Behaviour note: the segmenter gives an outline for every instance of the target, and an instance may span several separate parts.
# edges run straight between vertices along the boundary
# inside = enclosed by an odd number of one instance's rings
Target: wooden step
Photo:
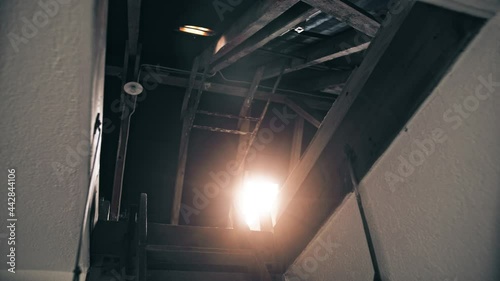
[[[214,272],[200,272],[178,271],[172,271],[152,270],[148,270],[148,281],[162,281],[166,280],[173,281],[205,281],[209,280],[226,281],[251,281],[250,275],[245,273],[236,273]]]
[[[147,250],[148,269],[186,271],[184,270],[207,271],[247,272],[256,268],[256,262],[263,262],[265,267],[272,272],[278,269],[274,251],[274,238],[272,233],[255,231],[242,233],[242,231],[234,229],[210,227],[178,226],[154,223],[149,223],[148,228],[146,251]],[[259,257],[258,261],[256,257],[257,253]]]
[[[226,228],[208,227],[182,226],[178,226],[154,223],[148,223],[148,244],[153,245],[172,245],[198,247],[217,248],[227,249],[248,248],[250,247],[246,241],[245,237],[238,230]],[[264,250],[271,251],[274,247],[273,234],[270,232],[252,231],[250,235],[251,242]]]
[[[149,245],[146,247],[147,251],[148,269],[164,269],[185,271],[186,270],[207,271],[205,270],[222,271],[248,272],[251,267],[255,266],[255,258],[252,251],[248,250],[232,249],[201,248],[195,247],[165,246]]]

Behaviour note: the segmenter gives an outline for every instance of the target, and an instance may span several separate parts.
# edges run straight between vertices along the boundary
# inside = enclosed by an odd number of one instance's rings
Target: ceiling
[[[121,113],[118,108],[124,75],[126,43],[131,40],[137,43],[142,79],[151,74],[158,82],[138,98],[136,109],[130,123],[130,130],[123,184],[122,211],[137,200],[139,193],[146,192],[150,195],[151,221],[169,223],[176,186],[183,124],[181,117],[183,100],[194,59],[204,54],[222,38],[229,38],[254,7],[271,1],[229,0],[201,1],[109,0],[105,96],[104,113],[114,129],[104,135],[101,178],[101,191],[107,199],[111,200],[120,129]],[[265,66],[249,116],[259,118],[267,99],[258,97],[260,92],[270,93],[282,68],[284,72],[274,97],[282,101],[272,101],[260,130],[268,128],[275,111],[290,110],[306,117],[301,151],[303,152],[316,131],[315,122],[320,122],[341,91],[346,80],[363,59],[365,51],[373,35],[354,30],[349,24],[300,1],[262,26],[258,31],[240,41],[226,54],[211,60],[205,82],[215,89],[204,91],[198,109],[213,112],[240,115],[244,98],[258,68]],[[186,207],[201,204],[197,191],[214,180],[211,174],[226,170],[226,165],[237,156],[240,136],[193,129],[190,133],[181,203]],[[294,128],[293,124],[273,136],[273,141],[257,152],[255,160],[245,168],[269,174],[280,183],[284,182],[290,170],[292,139]],[[210,200],[206,207],[198,208],[196,215],[181,216],[180,224],[211,226],[228,226],[231,192],[226,190]],[[372,23],[380,22],[387,11],[387,0],[343,2]],[[239,130],[238,121],[197,115],[193,124]],[[186,24],[202,26],[215,30],[216,35],[212,37],[195,36],[177,31],[178,27]],[[137,41],[131,35],[129,25],[137,20],[138,32]],[[201,80],[203,65],[196,79]],[[221,52],[235,41],[229,41]],[[298,26],[304,31],[296,32]]]
[[[173,1],[141,0],[139,41],[142,45],[142,51],[141,62],[145,64],[155,64],[189,70],[193,60],[214,38],[194,36],[178,31],[178,27],[187,24],[208,27],[216,31],[221,32],[236,18],[242,14],[254,1],[248,0],[240,0],[241,4],[234,7],[232,11],[223,11],[220,18],[214,6],[217,1],[198,0],[184,1]],[[107,61],[108,65],[122,66],[123,62],[123,56],[125,43],[128,38],[127,23],[127,1],[109,0]]]

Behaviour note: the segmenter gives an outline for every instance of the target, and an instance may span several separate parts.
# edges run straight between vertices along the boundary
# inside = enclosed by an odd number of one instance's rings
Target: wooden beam
[[[246,116],[246,117],[235,115],[223,113],[213,112],[206,111],[202,110],[199,110],[195,113],[199,114],[211,116],[226,118],[231,119],[236,119],[241,120],[241,119],[245,120],[254,121],[255,122],[259,120],[259,118]]]
[[[223,253],[183,252],[185,251],[148,251],[149,262],[148,267],[150,270],[177,271],[199,271],[234,272],[245,273],[249,272],[253,263],[253,257],[250,252],[247,254]]]
[[[184,181],[185,172],[187,160],[187,156],[189,143],[189,138],[191,129],[190,122],[191,116],[186,116],[183,121],[183,125],[181,134],[181,138],[179,146],[179,156],[177,170],[176,180],[174,188],[174,193],[172,201],[172,205],[170,223],[173,225],[178,225],[182,201],[182,197]]]
[[[135,107],[136,96],[131,97],[124,92],[123,87],[127,81],[127,73],[129,68],[130,60],[128,42],[125,47],[124,62],[124,75],[121,76],[122,84],[120,106],[121,111],[120,120],[120,126],[115,168],[113,182],[112,197],[110,207],[110,220],[114,221],[118,221],[120,215],[121,201],[123,190],[123,180],[127,148],[131,114]]]
[[[240,135],[247,135],[252,133],[248,131],[234,130],[221,128],[215,127],[206,126],[198,125],[193,125],[193,128],[198,129],[210,131],[214,132],[225,133]]]
[[[260,0],[262,1],[257,1],[233,24],[231,26],[227,31],[222,34],[215,48],[215,53],[211,47],[204,52],[213,55],[211,62],[214,62],[218,60],[263,28],[272,21],[276,19],[287,10],[298,2],[300,0]]]
[[[251,145],[252,135],[248,134],[240,135],[238,147],[243,149],[237,149],[235,161],[239,164],[235,180],[237,184],[242,183],[244,178],[244,165],[246,154],[246,149]],[[259,67],[256,71],[253,78],[252,83],[250,87],[240,110],[239,116],[247,117],[250,111],[250,107],[252,103],[257,89],[260,83],[264,71],[264,67]],[[238,217],[234,216],[237,212],[233,208],[235,207],[231,203],[229,207],[230,209],[228,215],[228,222],[235,225],[229,225],[229,227],[239,227],[240,224],[238,220]],[[250,120],[238,120],[238,130],[244,132],[250,132]],[[258,125],[261,122],[257,122]]]
[[[235,229],[212,227],[202,227],[179,225],[171,225],[155,223],[150,223],[148,226],[148,245],[161,245],[185,247],[213,248],[220,249],[242,249],[241,246],[247,237],[242,236],[239,231]],[[274,239],[272,233],[256,231],[251,231],[249,235],[249,239],[257,244],[260,250],[263,250],[265,254],[270,256],[273,248]]]
[[[141,50],[140,44],[138,42],[140,23],[140,18],[141,0],[128,0],[127,4],[128,20],[128,39],[126,45],[123,72],[121,77],[122,81],[122,85],[121,94],[122,98],[120,106],[122,110],[118,147],[113,184],[112,199],[110,207],[110,220],[119,221],[123,183],[123,177],[125,166],[125,161],[128,142],[128,138],[131,115],[135,108],[137,96],[130,96],[124,92],[123,87],[127,82],[132,81],[136,79],[139,71]]]
[[[242,106],[239,116],[247,117],[256,92],[262,78],[263,73],[264,71],[264,67],[259,67],[256,71],[256,72],[253,78],[252,83],[249,89]],[[239,126],[241,126],[242,122],[240,119]]]
[[[326,106],[327,102],[315,99],[301,99],[309,108],[317,110],[325,111],[325,112],[329,110],[333,102],[333,101],[328,104],[330,105]]]
[[[304,120],[305,119],[300,116],[295,117],[294,126],[294,130],[292,140],[291,151],[290,156],[289,173],[290,173],[300,161],[302,153],[302,146],[304,127]]]
[[[347,82],[345,87],[342,93],[329,110],[322,123],[305,152],[301,160],[294,170],[288,177],[280,193],[280,205],[277,217],[278,221],[316,162],[336,130],[349,110],[354,101],[361,91],[364,85],[380,59],[385,52],[410,10],[414,2],[410,1],[404,3],[406,8],[398,14],[393,17],[390,25],[385,27],[378,36],[374,38],[372,45],[361,65],[353,74]]]
[[[203,91],[221,94],[245,98],[248,92],[248,87],[235,86],[212,82],[205,82],[204,84]],[[185,78],[162,74],[155,74],[158,78],[160,84],[178,87],[188,87],[189,81]],[[286,96],[283,92],[272,95],[270,91],[261,90],[257,89],[254,95],[254,99],[265,101],[271,98],[271,102],[284,104]],[[304,102],[308,104],[311,108],[321,110],[328,110],[331,106],[333,100],[324,100],[308,98],[303,98]],[[195,80],[194,89],[199,89],[202,84],[200,80]],[[302,94],[307,95],[307,92]]]
[[[285,18],[279,18],[271,23],[232,51],[211,65],[211,72],[217,72],[227,67],[245,56],[262,47],[270,41],[288,31],[318,12],[319,10],[312,8],[308,5],[303,3],[299,3],[290,9],[287,13]]]
[[[482,0],[421,0],[424,2],[448,9],[478,17],[485,18],[490,18],[494,16],[500,11],[500,2],[496,1]]]
[[[161,269],[163,267],[167,267],[169,269],[177,269],[181,266],[200,266],[200,265],[209,267],[216,266],[237,266],[243,268],[248,267],[253,258],[251,249],[221,249],[211,248],[189,247],[185,247],[161,245],[149,245],[147,248],[149,258],[148,263],[149,268]]]
[[[252,83],[249,89],[241,108],[239,115],[245,117],[249,116],[251,106],[257,89],[260,83],[264,71],[264,67],[259,67],[256,71],[253,78]],[[238,120],[238,128],[240,131],[249,132],[250,130],[250,120]],[[239,141],[240,145],[248,145],[249,137],[248,135],[241,135]],[[236,160],[239,164],[242,160],[244,152],[240,149],[238,149]]]
[[[300,116],[306,120],[314,126],[314,127],[319,128],[321,124],[321,122],[308,112],[300,106],[293,101],[289,99],[285,99],[285,104],[289,107]]]
[[[237,273],[233,272],[229,273],[225,272],[206,272],[180,271],[176,271],[168,270],[170,271],[160,270],[150,270],[148,273],[152,281],[153,280],[165,280],[188,281],[205,281],[209,280],[226,281],[251,281],[249,274],[245,273]]]
[[[360,31],[369,36],[374,37],[378,30],[381,25],[376,21],[372,15],[356,6],[348,1],[338,0],[303,0],[307,3],[314,7],[319,9],[323,12],[331,15],[341,22],[344,22],[355,29]]]
[[[398,12],[390,14],[390,24],[384,25],[368,50],[365,59],[349,80],[338,99],[331,108],[300,162],[285,182],[280,195],[280,210],[274,231],[287,265],[296,258],[325,221],[336,209],[353,186],[344,180],[348,175],[345,151],[348,147],[355,159],[354,168],[357,179],[362,179],[398,134],[402,134],[405,125],[447,72],[468,43],[480,29],[484,21],[480,19],[419,2],[403,1],[398,8]],[[308,228],[302,227],[306,221]]]
[[[131,56],[135,56],[137,53],[139,34],[140,22],[141,4],[141,0],[128,0],[127,4],[128,26],[128,34],[129,52]]]
[[[337,58],[344,57],[349,61],[349,55],[363,51],[369,47],[370,38],[364,35],[361,35],[353,30],[347,30],[327,40],[317,43],[310,47],[306,47],[300,52],[304,57],[291,59],[288,65],[285,69],[285,73],[289,73],[332,60]],[[282,60],[277,60],[266,65],[266,71],[264,74],[264,80],[279,75],[282,64]]]
[[[245,97],[248,90],[249,89],[241,86],[235,86],[212,82],[204,82],[204,91],[214,93],[223,94],[232,96]],[[188,79],[155,72],[155,76],[160,84],[178,87],[188,87],[189,83]],[[284,104],[285,94],[287,90],[283,89],[277,89],[278,94],[270,95],[270,91],[257,89],[254,99],[266,101],[270,98],[272,102]],[[311,108],[319,110],[326,111],[330,108],[334,99],[327,98],[317,99],[306,97],[301,99]],[[122,77],[122,72],[121,68],[107,65],[106,68],[106,75],[118,77]],[[201,85],[201,81],[195,80],[194,89],[198,89]],[[295,90],[294,92],[308,97],[310,94],[306,92],[302,92]],[[141,79],[143,79],[147,74],[142,72]]]
[[[195,82],[199,67],[199,62],[200,58],[197,56],[194,60],[193,62],[192,69],[190,74],[188,86],[187,86],[181,110],[181,119],[185,118],[187,107],[188,109],[188,104],[191,97],[191,94],[194,87]]]
[[[235,86],[212,82],[204,82],[203,85],[203,90],[209,92],[233,96],[245,98],[248,92],[248,87]],[[159,74],[154,74],[159,77],[160,83],[164,85],[168,85],[178,87],[188,87],[189,83],[188,79],[169,75]],[[254,98],[258,100],[266,100],[270,97],[273,102],[280,103],[284,103],[285,96],[281,94],[277,94],[273,96],[270,96],[270,91],[256,90]],[[199,89],[202,84],[200,80],[196,80],[194,85],[194,89]],[[323,107],[329,103],[327,102],[319,103],[321,104],[317,105]]]
[[[204,88],[199,87],[192,103],[189,108],[186,115],[184,116],[179,147],[179,155],[176,179],[172,204],[171,218],[170,223],[176,225],[179,223],[179,219],[181,207],[184,182],[188,151],[190,134],[201,97]],[[204,70],[201,83],[204,84],[208,69],[207,67],[210,59],[211,58],[206,56],[201,58],[203,59]],[[187,103],[189,106],[189,99]],[[197,62],[195,59],[195,65]]]

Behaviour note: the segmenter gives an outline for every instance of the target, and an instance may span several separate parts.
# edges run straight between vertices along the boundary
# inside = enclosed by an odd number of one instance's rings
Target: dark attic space
[[[200,0],[171,1],[149,0],[42,0],[38,2],[6,0],[0,3],[1,26],[0,63],[2,133],[0,154],[4,180],[4,207],[0,217],[6,226],[0,233],[0,280],[147,281],[428,281],[500,280],[500,130],[500,96],[500,2],[493,0]]]

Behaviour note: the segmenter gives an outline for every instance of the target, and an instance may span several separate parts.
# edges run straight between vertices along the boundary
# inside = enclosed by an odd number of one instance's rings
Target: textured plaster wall
[[[360,188],[383,279],[387,281],[454,281],[471,280],[500,281],[500,144],[500,15],[489,21],[463,53],[434,91],[402,131],[361,182]],[[288,280],[372,280],[365,240],[359,233],[362,229],[358,211],[353,198],[348,198],[344,204],[330,219],[288,271]],[[307,278],[297,279],[294,269],[306,265],[318,243],[320,238],[331,234],[334,242],[338,244],[334,258],[329,258],[308,273]]]
[[[333,216],[331,216],[306,248],[296,260],[289,268],[286,274],[287,281],[322,280],[340,280],[344,281],[353,280],[369,280],[373,275],[373,271],[368,248],[364,234],[362,223],[356,200],[354,194],[349,194]]]
[[[69,280],[74,265],[79,231],[89,179],[91,133],[96,114],[101,112],[102,92],[94,92],[93,88],[101,88],[93,78],[96,52],[94,48],[94,1],[62,0],[22,1],[1,0],[0,5],[0,84],[1,88],[0,117],[0,159],[2,188],[0,194],[0,280]],[[7,168],[15,168],[17,179],[16,192],[17,196],[16,215],[18,219],[16,227],[16,274],[7,272],[7,247],[5,238],[7,211]],[[88,264],[88,249],[84,249],[84,265]]]
[[[407,132],[402,131],[390,147],[372,168],[362,182],[361,189],[370,226],[374,231],[373,236],[375,247],[380,256],[381,269],[384,280],[427,280],[432,281],[457,280],[470,280],[495,281],[500,280],[500,162],[500,33],[500,16],[491,19],[462,55],[426,102],[407,125]]]

